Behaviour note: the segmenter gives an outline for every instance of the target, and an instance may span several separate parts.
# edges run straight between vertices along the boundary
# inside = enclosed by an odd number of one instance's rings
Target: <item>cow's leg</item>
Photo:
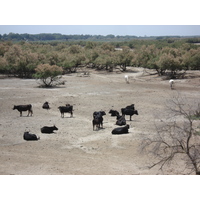
[[[33,112],[32,108],[30,111],[32,117]]]
[[[93,124],[93,131],[98,129],[98,124],[94,122],[92,122]],[[95,127],[96,127],[96,128],[95,129]]]
[[[131,120],[132,115],[130,115],[130,121],[132,121],[132,118]]]
[[[20,118],[22,115],[22,111],[20,111]]]
[[[73,117],[73,112],[71,110],[71,116],[69,117]]]

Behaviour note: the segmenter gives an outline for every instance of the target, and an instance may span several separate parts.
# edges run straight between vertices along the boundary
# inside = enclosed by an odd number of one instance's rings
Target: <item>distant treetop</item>
[[[196,42],[200,42],[199,37],[200,39],[200,36],[147,36],[141,37],[128,35],[122,36],[117,35],[117,36],[110,34],[105,36],[101,35],[63,35],[59,33],[52,33],[54,34],[49,33],[31,34],[26,33],[22,34],[14,33],[10,32],[12,33],[0,35],[0,40],[4,40],[23,41],[79,41],[92,41],[113,42],[128,41],[136,39],[149,39],[158,40],[174,38],[178,39],[183,38],[188,38],[189,41],[188,42],[192,43]],[[189,39],[190,37],[190,41]]]

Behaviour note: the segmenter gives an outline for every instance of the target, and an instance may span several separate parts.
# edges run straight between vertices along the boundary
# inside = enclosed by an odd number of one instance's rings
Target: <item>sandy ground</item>
[[[113,175],[156,174],[181,174],[181,164],[177,164],[176,168],[169,167],[163,172],[159,171],[157,167],[150,170],[148,166],[152,158],[140,153],[139,148],[144,137],[155,133],[154,121],[164,118],[165,105],[166,101],[172,97],[177,91],[192,101],[199,101],[200,97],[200,78],[195,78],[180,80],[176,80],[175,90],[170,90],[168,80],[163,80],[155,75],[150,75],[139,68],[134,68],[133,70],[126,73],[130,79],[130,84],[126,84],[124,78],[124,73],[117,72],[109,73],[91,71],[88,77],[78,74],[65,75],[62,79],[66,81],[66,85],[51,89],[38,88],[38,83],[34,80],[10,78],[0,79],[0,160],[0,174],[35,175],[50,175],[54,174],[63,175]],[[108,113],[111,108],[119,111],[124,107],[133,103],[140,114],[138,116],[134,115],[131,122],[128,116],[126,118],[131,127],[128,134],[122,135],[112,135],[111,132],[117,126],[115,125],[116,119]],[[104,116],[104,128],[97,131],[93,131],[92,124],[92,112],[102,110],[108,114]],[[33,117],[26,117],[27,112],[23,112],[23,117],[20,117],[18,110],[12,110],[13,106],[22,104],[32,104],[33,108]],[[65,118],[61,118],[58,107],[67,103],[74,105],[74,115],[71,119],[69,113],[65,114]],[[27,130],[40,136],[40,141],[27,141],[23,140],[23,133]],[[51,126],[55,125],[60,129],[53,134],[42,134],[39,129],[44,126]],[[42,109],[42,105],[45,101],[49,101],[51,109],[49,111]]]

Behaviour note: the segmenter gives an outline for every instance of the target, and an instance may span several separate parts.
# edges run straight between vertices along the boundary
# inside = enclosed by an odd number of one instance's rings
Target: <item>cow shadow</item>
[[[112,135],[127,135],[131,133],[129,132],[127,133],[121,133],[113,134],[112,132]]]
[[[34,117],[32,116],[23,115],[18,117],[21,117],[19,118],[28,117]]]
[[[98,131],[106,129],[101,127],[99,128],[94,130],[94,131]]]
[[[60,117],[64,119],[64,118],[68,118],[68,119],[72,118],[73,119],[77,117],[72,116],[74,117],[68,116],[63,116],[65,117]]]

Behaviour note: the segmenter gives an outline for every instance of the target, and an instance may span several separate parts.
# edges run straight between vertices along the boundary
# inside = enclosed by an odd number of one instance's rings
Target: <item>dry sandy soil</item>
[[[182,165],[177,163],[176,167],[167,167],[164,172],[159,171],[157,167],[151,169],[147,168],[153,159],[139,152],[139,148],[144,137],[155,134],[155,129],[154,122],[164,117],[166,101],[172,97],[177,91],[190,100],[198,102],[200,98],[200,77],[177,80],[175,84],[175,90],[170,90],[168,80],[163,80],[155,75],[151,75],[138,68],[134,68],[133,70],[126,73],[130,78],[130,84],[126,84],[124,78],[124,73],[116,72],[108,73],[92,71],[88,77],[78,74],[65,75],[62,79],[67,82],[65,85],[51,89],[38,88],[38,84],[35,80],[31,80],[11,78],[4,78],[0,79],[0,158],[0,174],[35,175],[50,175],[54,174],[65,175],[119,175],[150,174],[180,174],[182,170]],[[115,125],[116,119],[108,113],[110,109],[115,109],[119,111],[124,107],[133,103],[140,114],[138,116],[134,115],[131,122],[128,116],[126,117],[128,125],[130,124],[129,134],[121,135],[112,135],[111,132],[117,126]],[[93,111],[103,110],[108,114],[104,116],[104,128],[97,131],[93,131],[92,124],[92,118]],[[20,117],[18,110],[12,110],[13,106],[22,104],[32,104],[33,108],[33,117],[26,117],[27,112],[23,112],[23,117]],[[65,118],[61,118],[58,107],[67,103],[74,105],[74,115],[71,119],[69,113],[65,114]],[[23,134],[26,129],[40,136],[40,140],[36,141],[27,141],[23,140]],[[44,126],[51,126],[55,125],[60,129],[53,134],[42,134],[39,129]],[[49,111],[42,109],[42,105],[45,101],[49,101],[51,108]],[[193,75],[197,74],[197,72],[193,72]]]

